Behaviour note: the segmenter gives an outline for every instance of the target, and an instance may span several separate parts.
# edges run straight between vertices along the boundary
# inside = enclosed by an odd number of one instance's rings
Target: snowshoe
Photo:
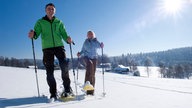
[[[72,96],[70,95],[66,97],[62,96],[59,98],[61,101],[65,102],[75,100],[75,96]]]
[[[73,92],[70,92],[66,93],[68,92],[63,92],[60,97],[59,100],[63,101],[64,102],[75,100],[75,94],[74,96]]]
[[[94,95],[94,90],[87,90],[86,93],[88,95]]]
[[[94,89],[93,85],[91,85],[89,81],[86,81],[85,85],[84,85],[83,89],[86,93],[88,95],[94,95]]]

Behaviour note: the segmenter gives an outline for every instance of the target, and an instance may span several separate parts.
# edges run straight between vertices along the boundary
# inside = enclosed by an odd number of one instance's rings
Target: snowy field
[[[105,97],[101,97],[103,89],[102,74],[101,70],[97,69],[96,78],[96,87],[95,96],[91,97],[87,97],[84,99],[79,99],[75,101],[65,102],[61,102],[47,103],[47,95],[49,98],[49,94],[48,87],[46,81],[46,74],[45,70],[38,70],[38,77],[40,90],[40,94],[46,96],[37,97],[37,90],[36,85],[35,74],[34,69],[15,68],[7,67],[0,67],[0,108],[80,108],[78,107],[85,108],[192,108],[192,80],[180,79],[165,79],[150,77],[149,78],[145,77],[135,77],[121,74],[109,73],[105,73],[105,83],[106,93],[107,93]],[[79,86],[83,83],[84,79],[85,70],[79,70],[78,91],[79,98],[83,93]],[[62,89],[62,84],[60,76],[60,71],[55,71],[55,75],[57,82],[57,87],[60,92]],[[74,91],[75,91],[73,72],[70,70],[70,76],[72,81],[71,85]],[[151,70],[151,74],[153,73]]]

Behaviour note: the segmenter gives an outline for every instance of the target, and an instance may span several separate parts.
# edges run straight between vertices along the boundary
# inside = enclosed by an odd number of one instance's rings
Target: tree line
[[[125,55],[125,54],[120,55],[122,56],[109,57],[105,54],[104,53],[103,58],[100,54],[98,57],[98,64],[99,66],[102,62],[105,63],[111,63],[111,65],[112,69],[116,67],[121,64],[121,65],[128,66],[130,67],[131,71],[137,71],[137,66],[145,66],[147,71],[148,69],[149,71],[148,67],[151,66],[156,66],[160,67],[159,73],[160,72],[162,77],[173,78],[189,78],[192,74],[192,47],[184,47],[186,48],[181,48],[173,49],[165,51],[154,52],[148,53],[143,53],[133,54],[129,53]],[[31,65],[33,65],[33,59],[21,59],[11,58],[0,56],[0,66],[4,66],[21,67],[27,67]],[[74,62],[72,67],[72,65],[69,58],[69,68],[75,67],[73,68],[75,68],[81,64],[84,66],[86,65],[83,62],[82,58],[78,59],[79,58],[74,58]],[[37,60],[37,65],[38,67],[42,67],[43,65],[42,60]],[[56,66],[60,65],[57,63],[55,63]]]
[[[23,68],[33,65],[33,59],[19,59],[12,57],[11,58],[0,56],[0,66],[4,66],[17,67],[23,67],[21,68],[25,67]],[[40,67],[41,61],[42,60],[37,60],[37,65],[39,65]]]
[[[127,55],[123,54],[121,55],[123,56],[110,57],[111,63],[112,63],[112,67],[116,67],[119,64],[121,64],[125,66],[129,66],[132,71],[133,71],[137,70],[137,66],[145,66],[147,71],[149,66],[156,66],[160,67],[160,70],[159,70],[162,76],[162,77],[175,78],[189,78],[192,74],[192,47],[184,47],[186,48],[181,48],[173,49],[165,51],[154,52],[148,53],[144,53],[134,54],[128,53]]]

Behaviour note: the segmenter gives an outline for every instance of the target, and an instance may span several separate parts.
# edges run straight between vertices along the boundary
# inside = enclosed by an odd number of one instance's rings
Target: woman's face
[[[88,32],[87,35],[88,38],[91,39],[95,36],[94,35],[93,32]]]

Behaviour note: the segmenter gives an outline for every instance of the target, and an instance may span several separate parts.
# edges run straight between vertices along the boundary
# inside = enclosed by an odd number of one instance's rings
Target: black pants
[[[65,92],[70,92],[70,82],[71,82],[69,77],[68,66],[68,61],[67,61],[65,52],[64,47],[56,47],[54,48],[43,49],[43,62],[46,69],[47,79],[47,84],[48,82],[50,92],[52,96],[56,95],[57,89],[56,81],[54,77],[54,57],[55,55],[57,59],[58,59],[61,70],[61,74],[63,82],[63,85],[65,89]]]

